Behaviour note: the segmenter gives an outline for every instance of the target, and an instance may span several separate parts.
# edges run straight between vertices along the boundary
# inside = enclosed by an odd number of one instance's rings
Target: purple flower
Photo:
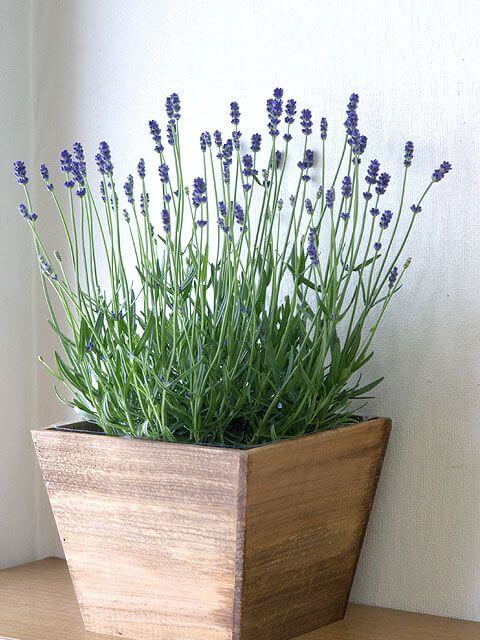
[[[173,93],[167,97],[165,105],[166,107],[166,111],[169,121],[179,120],[180,116],[180,109],[181,111],[180,101],[179,97],[177,93]]]
[[[373,194],[369,191],[365,191],[367,192],[363,192],[363,196],[366,201],[369,201],[372,197]]]
[[[357,106],[358,108],[359,97],[357,93],[353,93],[350,97],[346,112],[347,118],[344,124],[346,128],[348,136],[352,136],[357,128],[358,123]]]
[[[226,184],[230,181],[230,166],[232,162],[233,147],[233,143],[231,139],[228,139],[222,147],[221,152],[219,156],[222,160],[223,179]]]
[[[327,190],[325,195],[325,199],[326,205],[329,208],[333,208],[334,204],[335,196],[335,191],[333,187],[332,188]]]
[[[389,283],[387,288],[392,289],[394,286],[398,276],[398,269],[395,265],[392,269],[389,276],[388,281]]]
[[[85,161],[83,146],[79,141],[73,143],[72,148],[73,146],[73,154],[76,161],[81,163]]]
[[[227,208],[224,202],[223,201],[219,201],[217,207],[219,214],[223,217],[225,217],[227,214]]]
[[[235,218],[238,224],[242,225],[244,222],[244,212],[240,204],[237,203],[234,208],[234,212]]]
[[[410,207],[411,209],[411,211],[415,214],[419,213],[422,211],[422,207],[420,205],[416,205],[414,204]]]
[[[298,162],[297,165],[300,169],[305,170],[310,169],[313,165],[314,157],[314,153],[311,149],[306,149],[304,154],[304,158],[303,161]]]
[[[39,255],[38,258],[42,272],[45,276],[51,278],[52,281],[57,281],[58,277],[54,272],[50,264],[43,256]]]
[[[64,186],[67,188],[72,189],[75,185],[75,181],[73,180],[68,180],[64,182]]]
[[[202,204],[206,203],[207,199],[207,189],[205,181],[200,177],[196,177],[193,182],[193,186],[192,201],[195,208],[197,208]]]
[[[128,225],[129,222],[130,224],[130,217],[128,211],[125,209],[123,209],[122,213],[124,218]]]
[[[310,135],[312,132],[312,125],[313,127],[312,119],[312,115],[310,109],[305,109],[301,111],[300,121],[302,132],[306,135]]]
[[[273,92],[274,98],[279,100],[283,98],[284,90],[281,88],[275,88]]]
[[[147,193],[145,198],[143,192],[140,196],[140,210],[143,216],[146,212],[146,207],[148,206],[149,202],[149,194]]]
[[[450,163],[446,161],[444,161],[440,166],[440,167],[433,172],[432,176],[432,180],[436,182],[440,181],[451,169],[452,168]]]
[[[363,154],[366,148],[367,142],[367,136],[361,135],[357,128],[351,134],[348,140],[348,142],[351,147],[353,153],[357,156]],[[360,160],[355,159],[357,163]]]
[[[86,194],[86,188],[82,185],[76,190],[76,194],[79,198],[83,198]]]
[[[275,165],[277,169],[279,168],[281,163],[282,157],[282,153],[280,150],[276,150],[275,155]]]
[[[366,182],[371,185],[375,184],[377,181],[378,171],[379,173],[380,164],[378,160],[375,159],[371,161],[367,170],[367,175],[365,178]]]
[[[350,217],[350,213],[348,212],[342,212],[340,215],[341,219],[347,221]]]
[[[380,219],[379,225],[383,230],[387,229],[390,223],[393,216],[393,213],[389,210],[385,210]]]
[[[40,169],[40,173],[42,178],[46,184],[46,188],[50,191],[53,191],[54,189],[53,183],[49,182],[49,171],[46,165],[45,164],[41,164]]]
[[[103,182],[101,182],[100,185],[100,191],[101,197],[103,202],[106,202],[106,197],[105,188]]]
[[[214,137],[214,142],[216,146],[220,148],[222,145],[222,139],[221,132],[217,130],[215,130],[213,135]]]
[[[30,213],[27,208],[25,204],[21,203],[18,206],[18,210],[20,214],[23,218],[32,222],[36,220],[38,216],[34,213]]]
[[[274,97],[267,100],[268,127],[270,135],[273,137],[275,137],[279,135],[278,125],[280,121],[283,109],[283,102],[281,98]]]
[[[345,199],[346,198],[350,197],[352,193],[352,181],[350,176],[345,176],[342,181],[342,195]]]
[[[413,142],[409,141],[407,141],[405,145],[405,149],[404,162],[405,167],[410,167],[412,163],[413,158],[414,148]]]
[[[111,161],[111,154],[109,146],[104,140],[99,146],[99,153],[95,157],[99,172],[103,175],[110,174],[113,170],[113,165]]]
[[[230,104],[231,111],[230,112],[231,119],[231,123],[236,126],[239,124],[240,120],[240,113],[239,106],[238,102],[234,101],[233,100]]]
[[[72,162],[72,157],[70,153],[65,148],[60,154],[60,167],[61,171],[65,173],[69,173],[71,172],[73,167]]]
[[[206,226],[207,222],[206,220],[200,219],[196,221],[196,225],[200,228],[202,228]]]
[[[292,99],[290,99],[286,101],[285,112],[286,114],[285,121],[288,125],[293,123],[295,118],[294,117],[296,114],[296,101]]]
[[[149,123],[150,132],[155,143],[155,151],[159,153],[163,152],[164,148],[162,144],[161,135],[161,130],[156,120],[150,120]]]
[[[316,243],[316,233],[315,228],[311,227],[308,233],[307,254],[314,265],[319,265],[319,260],[318,253]]]
[[[168,210],[164,208],[161,212],[161,217],[163,228],[165,232],[166,233],[170,233],[171,229],[170,218],[170,214]]]
[[[145,178],[145,173],[146,175],[145,168],[145,160],[142,158],[141,158],[138,163],[137,167],[137,171],[140,178],[143,179]]]
[[[378,208],[371,208],[370,211],[371,215],[375,217],[379,215],[380,212]]]
[[[313,205],[310,199],[306,197],[305,202],[305,209],[308,214],[311,215],[313,214]]]
[[[167,124],[167,142],[172,146],[174,145],[176,129],[176,125],[174,119]]]
[[[211,142],[211,137],[209,132],[202,132],[200,136],[200,145],[202,152],[206,152],[207,147],[211,147],[212,141]]]
[[[240,146],[240,140],[242,133],[239,131],[236,130],[232,132],[232,138],[235,150],[239,150]]]
[[[218,218],[217,220],[217,224],[222,231],[226,234],[228,234],[230,228],[228,227],[230,226],[226,226],[224,221],[222,218]]]
[[[258,174],[258,172],[254,167],[253,159],[251,155],[249,154],[245,154],[242,159],[243,166],[243,170],[242,173],[247,177]]]
[[[261,145],[262,136],[260,134],[256,133],[252,135],[251,142],[251,147],[250,147],[252,152],[256,153],[260,151]]]
[[[327,136],[327,132],[328,126],[327,120],[324,116],[323,118],[322,116],[320,124],[321,138],[323,141],[326,140]]]
[[[164,184],[167,184],[169,180],[169,168],[167,164],[162,162],[159,166],[158,170],[161,182]]]
[[[377,180],[377,185],[375,189],[375,190],[378,195],[382,195],[385,193],[388,186],[390,180],[390,176],[388,173],[384,172],[385,173],[381,173]]]
[[[381,249],[382,245],[380,242],[375,242],[373,246],[374,250],[377,252]]]
[[[134,183],[133,180],[133,176],[129,175],[124,185],[124,191],[126,196],[129,203],[132,204],[134,203],[133,190]]]
[[[322,185],[320,185],[318,189],[316,194],[316,198],[319,199],[322,197],[324,189]]]

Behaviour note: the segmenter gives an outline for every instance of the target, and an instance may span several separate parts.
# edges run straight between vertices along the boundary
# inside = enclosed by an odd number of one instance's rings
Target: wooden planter
[[[381,418],[246,450],[154,442],[59,430],[33,431],[33,439],[87,631],[137,640],[287,640],[342,618],[345,611],[389,435],[391,421]]]

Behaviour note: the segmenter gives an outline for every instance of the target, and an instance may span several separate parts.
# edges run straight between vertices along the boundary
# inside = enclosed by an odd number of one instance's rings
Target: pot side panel
[[[239,562],[238,537],[238,507],[243,498],[242,467],[247,460],[239,452],[62,432],[37,431],[33,436],[40,464],[87,631],[139,640],[231,640],[233,627],[236,566]]]
[[[342,618],[345,611],[388,439],[391,424],[389,420],[375,419],[367,422],[320,433],[249,451],[241,627],[241,640],[285,640],[296,637]]]

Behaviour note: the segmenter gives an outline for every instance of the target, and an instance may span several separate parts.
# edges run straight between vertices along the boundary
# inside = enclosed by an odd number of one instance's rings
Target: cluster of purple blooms
[[[211,134],[207,131],[200,134],[200,150],[205,154],[213,145],[217,146],[224,184],[229,185],[234,152],[240,150],[242,133],[238,130],[241,114],[238,101],[231,101],[230,106],[230,122],[235,127],[231,137],[223,142],[221,133],[218,129]],[[280,127],[283,116],[287,129],[283,137],[287,144],[292,138],[290,131],[297,113],[297,102],[293,99],[284,100],[284,90],[277,87],[266,103],[268,133],[274,139],[280,135]],[[76,188],[76,194],[80,199],[87,194],[87,172],[83,146],[76,141],[72,148],[73,153],[66,149],[60,153],[60,171],[66,175],[64,186],[70,189]],[[168,204],[173,197],[164,188],[170,182],[169,168],[165,161],[160,126],[156,120],[149,120],[149,128],[154,144],[154,149],[160,156],[158,173],[164,189],[163,198],[165,204],[160,216],[165,233],[171,233],[171,224]],[[353,163],[358,164],[367,144],[367,138],[360,134],[358,126],[358,95],[353,92],[348,102],[345,121],[346,139],[353,156]],[[242,155],[240,169],[243,179],[243,191],[248,192],[257,178],[256,155],[261,150],[262,136],[255,132],[251,137],[249,152]],[[374,158],[368,165],[365,178],[369,189],[362,194],[366,202],[373,197],[373,188],[378,197],[385,194],[391,177],[387,172],[380,173],[380,162]],[[112,187],[113,164],[109,145],[104,140],[99,146],[95,159],[102,181],[100,185],[102,200],[107,201],[106,189]],[[167,117],[166,137],[169,144],[174,146],[181,112],[179,95],[173,92],[166,100],[165,106]],[[228,206],[221,200],[217,205],[219,228],[227,234],[231,231],[227,223],[229,213],[244,231],[245,213],[240,203],[232,202]],[[193,180],[192,205],[196,209],[207,203],[207,185],[204,178],[198,177]],[[311,226],[307,236],[307,253],[313,265],[319,265],[317,229]],[[297,164],[302,173],[301,179],[306,182],[311,179],[309,172],[314,163],[314,151],[306,148],[303,157]],[[268,168],[262,170],[263,186],[269,186],[271,178],[271,171],[280,167],[283,159],[282,152],[276,149]],[[300,129],[307,138],[313,131],[312,110],[305,108],[300,111]],[[379,226],[382,231],[388,228],[394,214],[386,209],[381,216],[378,207],[369,209],[372,216],[379,216]],[[13,166],[15,176],[19,184],[26,186],[29,180],[25,163],[19,160]],[[352,197],[353,185],[351,175],[342,178],[341,188],[342,202]],[[134,205],[134,178],[129,174],[124,185],[124,193],[129,204]],[[432,173],[432,182],[439,182],[451,169],[450,163],[445,161]],[[414,144],[408,140],[405,145],[403,164],[407,170],[412,164],[414,153]],[[48,192],[55,190],[47,166],[42,163],[40,173]],[[333,185],[325,190],[325,207],[333,210],[335,202],[335,189]],[[20,204],[18,209],[23,218],[34,223],[38,216],[24,204]],[[320,138],[324,143],[327,138],[328,122],[323,116],[319,122]],[[43,273],[53,279],[57,279],[49,264],[42,258],[40,262]],[[395,266],[389,276],[389,288],[394,287],[398,277],[398,270]],[[316,208],[310,198],[304,200],[305,211],[311,216]],[[141,180],[145,178],[145,159],[138,161],[137,172]],[[144,216],[149,194],[141,193],[140,198],[140,209]],[[421,203],[410,206],[414,215],[422,211]],[[346,222],[350,217],[349,211],[341,211],[339,215]],[[316,194],[317,202],[323,195],[324,189],[321,185]],[[200,219],[195,222],[200,228],[207,224],[207,220]],[[380,251],[382,244],[378,241],[373,244],[374,251]],[[128,212],[123,210],[124,220],[131,221]],[[278,200],[278,211],[283,207],[283,201]]]

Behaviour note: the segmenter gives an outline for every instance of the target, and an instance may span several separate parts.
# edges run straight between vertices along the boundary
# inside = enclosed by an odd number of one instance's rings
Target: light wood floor
[[[0,638],[11,640],[114,640],[110,637],[85,632],[66,565],[63,560],[51,558],[0,572]],[[480,640],[480,623],[457,620],[358,605],[350,605],[345,620],[303,636],[297,640]]]

